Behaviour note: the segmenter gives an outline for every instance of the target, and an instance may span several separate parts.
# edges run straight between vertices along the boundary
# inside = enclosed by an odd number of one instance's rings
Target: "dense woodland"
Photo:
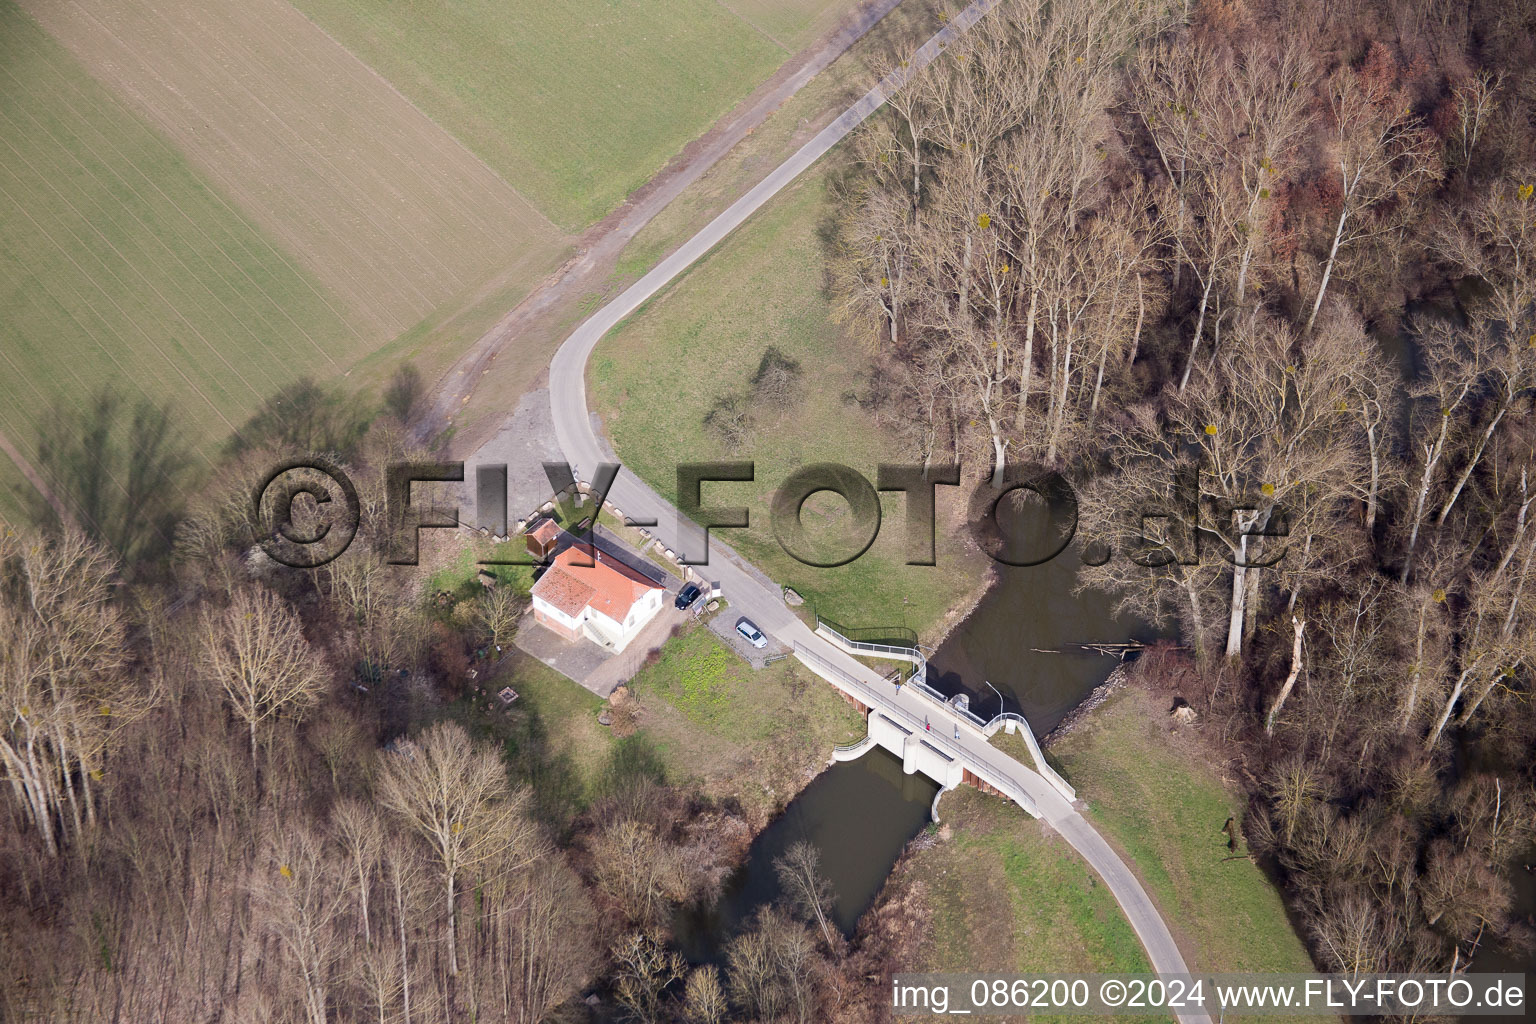
[[[266,446],[239,445],[205,496],[186,509],[128,509],[118,497],[73,504],[84,524],[0,536],[0,763],[6,785],[0,841],[0,1020],[325,1022],[673,1020],[824,1020],[859,992],[836,979],[859,960],[828,921],[831,897],[811,845],[794,846],[776,865],[784,898],[759,912],[711,966],[691,967],[667,944],[675,908],[713,900],[753,834],[741,811],[666,781],[663,765],[631,727],[601,778],[586,785],[549,753],[537,715],[506,716],[465,692],[511,635],[526,604],[526,581],[423,594],[422,573],[386,564],[377,481],[385,464],[413,455],[400,441],[415,385],[406,378],[372,424],[354,414],[357,403],[305,382],[274,398],[241,434],[271,438]],[[313,572],[278,566],[254,543],[270,526],[249,522],[250,486],[282,455],[319,451],[355,470],[365,519],[344,556]],[[89,423],[57,440],[60,457],[78,458],[97,433]],[[170,441],[146,470],[174,478],[181,451]],[[112,533],[142,557],[126,565],[100,537]],[[108,449],[92,472],[122,471]]]
[[[1527,3],[1396,0],[1152,3],[1010,3],[921,74],[890,66],[907,84],[858,142],[857,164],[844,181],[831,280],[843,312],[876,353],[866,404],[903,430],[916,456],[989,468],[1039,466],[1066,473],[1082,495],[1082,532],[1117,553],[1080,579],[1178,631],[1183,651],[1161,653],[1153,675],[1176,683],[1252,793],[1246,835],[1275,865],[1320,966],[1343,971],[1460,968],[1496,937],[1518,945],[1530,930],[1512,916],[1508,872],[1531,851],[1536,713],[1529,700],[1536,659],[1536,424],[1531,417],[1536,358],[1536,13]]]
[[[1143,677],[1189,700],[1252,794],[1244,831],[1275,868],[1320,965],[1345,971],[1461,967],[1495,939],[1518,943],[1507,872],[1529,850],[1533,824],[1531,676],[1536,606],[1535,199],[1536,26],[1529,4],[1402,2],[1127,4],[1118,0],[1010,0],[933,66],[910,81],[859,135],[842,177],[828,277],[843,314],[872,350],[868,407],[922,458],[989,468],[1042,464],[1070,474],[1083,496],[1083,531],[1122,552],[1081,579],[1178,630],[1181,642],[1145,656]],[[457,700],[478,652],[505,639],[522,605],[512,584],[424,601],[419,579],[384,565],[377,491],[364,487],[364,534],[339,561],[307,573],[265,562],[246,513],[252,482],[277,455],[321,450],[367,479],[402,454],[418,385],[403,377],[370,423],[325,389],[302,383],[269,403],[191,509],[167,498],[186,461],[157,409],[116,409],[52,438],[48,476],[69,483],[76,521],[0,539],[0,1020],[117,1021],[807,1021],[881,1019],[884,970],[911,949],[911,922],[881,918],[849,942],[827,923],[829,892],[808,846],[777,864],[784,890],[710,966],[691,967],[667,944],[674,907],[711,898],[744,850],[739,815],[667,780],[641,744],[621,745],[601,786],[577,795],[543,754],[537,729],[501,736]],[[800,368],[765,361],[747,405],[796,386]]]

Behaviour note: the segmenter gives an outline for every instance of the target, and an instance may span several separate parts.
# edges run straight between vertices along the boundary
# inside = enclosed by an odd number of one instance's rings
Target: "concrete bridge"
[[[820,618],[814,634],[848,655],[890,659],[914,665],[908,678],[888,677],[872,687],[806,646],[796,644],[795,654],[805,665],[838,688],[867,715],[868,731],[864,741],[834,749],[833,760],[852,760],[877,745],[900,758],[907,774],[920,773],[940,784],[942,792],[966,784],[1010,798],[1032,816],[1041,817],[1039,806],[1012,774],[1000,772],[991,760],[972,756],[975,741],[987,741],[999,731],[1021,735],[1031,755],[1035,775],[1069,803],[1076,800],[1075,790],[1046,761],[1029,725],[1022,715],[1006,714],[985,722],[958,699],[947,699],[927,684],[927,660],[920,647],[855,640]],[[918,700],[904,703],[898,699],[903,690]]]

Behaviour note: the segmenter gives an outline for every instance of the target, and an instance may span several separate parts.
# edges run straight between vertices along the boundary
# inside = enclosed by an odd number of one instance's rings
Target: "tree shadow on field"
[[[372,417],[357,408],[357,403],[334,389],[323,386],[309,378],[301,378],[273,393],[246,422],[230,443],[231,452],[237,455],[263,447],[304,452],[329,453],[345,462],[355,456]]]
[[[581,770],[569,754],[552,749],[547,725],[537,710],[530,708],[517,717],[509,727],[510,734],[503,737],[503,756],[514,779],[527,784],[531,792],[535,816],[560,835],[568,833],[571,821],[587,806],[587,796]]]
[[[81,411],[55,404],[37,445],[39,468],[82,530],[112,549],[130,566],[151,562],[169,551],[182,510],[182,487],[190,462],[190,451],[167,406],[143,399],[130,406],[108,388],[103,388]],[[57,514],[39,498],[34,516],[43,525],[57,525]]]
[[[604,773],[597,786],[597,796],[611,797],[633,786],[648,783],[665,786],[667,773],[664,761],[652,741],[643,734],[637,733],[630,736],[616,739],[612,747]]]

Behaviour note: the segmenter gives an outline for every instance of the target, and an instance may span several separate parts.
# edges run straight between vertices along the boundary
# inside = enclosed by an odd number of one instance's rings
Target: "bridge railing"
[[[851,760],[861,755],[874,746],[876,742],[872,735],[867,734],[859,740],[853,743],[836,745],[833,749],[832,759],[836,761]]]
[[[913,629],[903,626],[849,627],[829,619],[817,612],[816,617],[818,627],[825,626],[838,634],[849,644],[868,644],[876,646],[915,650],[918,646],[918,635]]]
[[[1023,739],[1035,764],[1036,770],[1049,784],[1070,801],[1076,799],[1075,789],[1048,763],[1028,721],[1020,714],[1009,712],[1002,712],[984,725],[983,732],[989,738],[1010,722],[1014,723],[1017,731]]]
[[[886,627],[852,628],[840,625],[817,614],[817,631],[828,635],[849,649],[877,656],[908,661],[920,666],[925,664],[925,659],[919,646],[916,633],[904,627]]]
[[[793,641],[793,649],[796,656],[843,687],[872,708],[879,708],[882,712],[907,721],[913,733],[922,730],[927,741],[937,749],[956,760],[979,777],[985,775],[988,782],[1035,817],[1039,816],[1038,806],[1023,789],[1010,780],[999,778],[976,760],[961,747],[950,743],[948,737],[923,729],[923,724],[898,705],[883,699],[867,684],[798,641]],[[922,691],[953,711],[960,712],[959,708],[950,705],[934,692],[924,687]]]

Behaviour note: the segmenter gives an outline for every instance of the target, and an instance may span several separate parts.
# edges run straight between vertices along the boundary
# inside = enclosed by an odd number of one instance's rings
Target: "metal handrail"
[[[899,717],[911,723],[915,732],[924,725],[897,704],[886,703],[869,686],[798,641],[792,641],[795,652],[814,661],[837,676],[861,694],[868,695],[868,706]],[[985,767],[962,747],[955,745],[944,735],[923,729],[925,739],[933,739],[939,747],[947,748],[954,758],[965,763]],[[942,701],[945,707],[952,711],[960,710]],[[1031,801],[1026,806],[1034,806]]]
[[[866,643],[884,647],[911,649],[915,651],[918,647],[918,636],[916,632],[904,626],[848,627],[827,618],[816,612],[817,627],[824,625],[850,643]],[[884,640],[899,639],[909,641],[905,643],[885,643]]]
[[[926,661],[920,647],[889,644],[882,644],[852,639],[833,624],[818,617],[817,630],[827,632],[834,636],[846,647],[878,655],[882,652],[889,652],[890,656],[920,664]]]
[[[1028,722],[1021,714],[1010,712],[1000,712],[985,723],[985,728],[989,730],[995,731],[994,726],[1000,727],[1002,723],[1010,720],[1027,726]]]
[[[1036,763],[1036,771],[1050,784],[1070,800],[1076,799],[1075,790],[1046,759],[1043,751],[1034,735],[1032,727],[1022,715],[1010,712],[1001,712],[983,726],[983,735],[989,738],[1007,721],[1013,721],[1018,724],[1021,737]]]

